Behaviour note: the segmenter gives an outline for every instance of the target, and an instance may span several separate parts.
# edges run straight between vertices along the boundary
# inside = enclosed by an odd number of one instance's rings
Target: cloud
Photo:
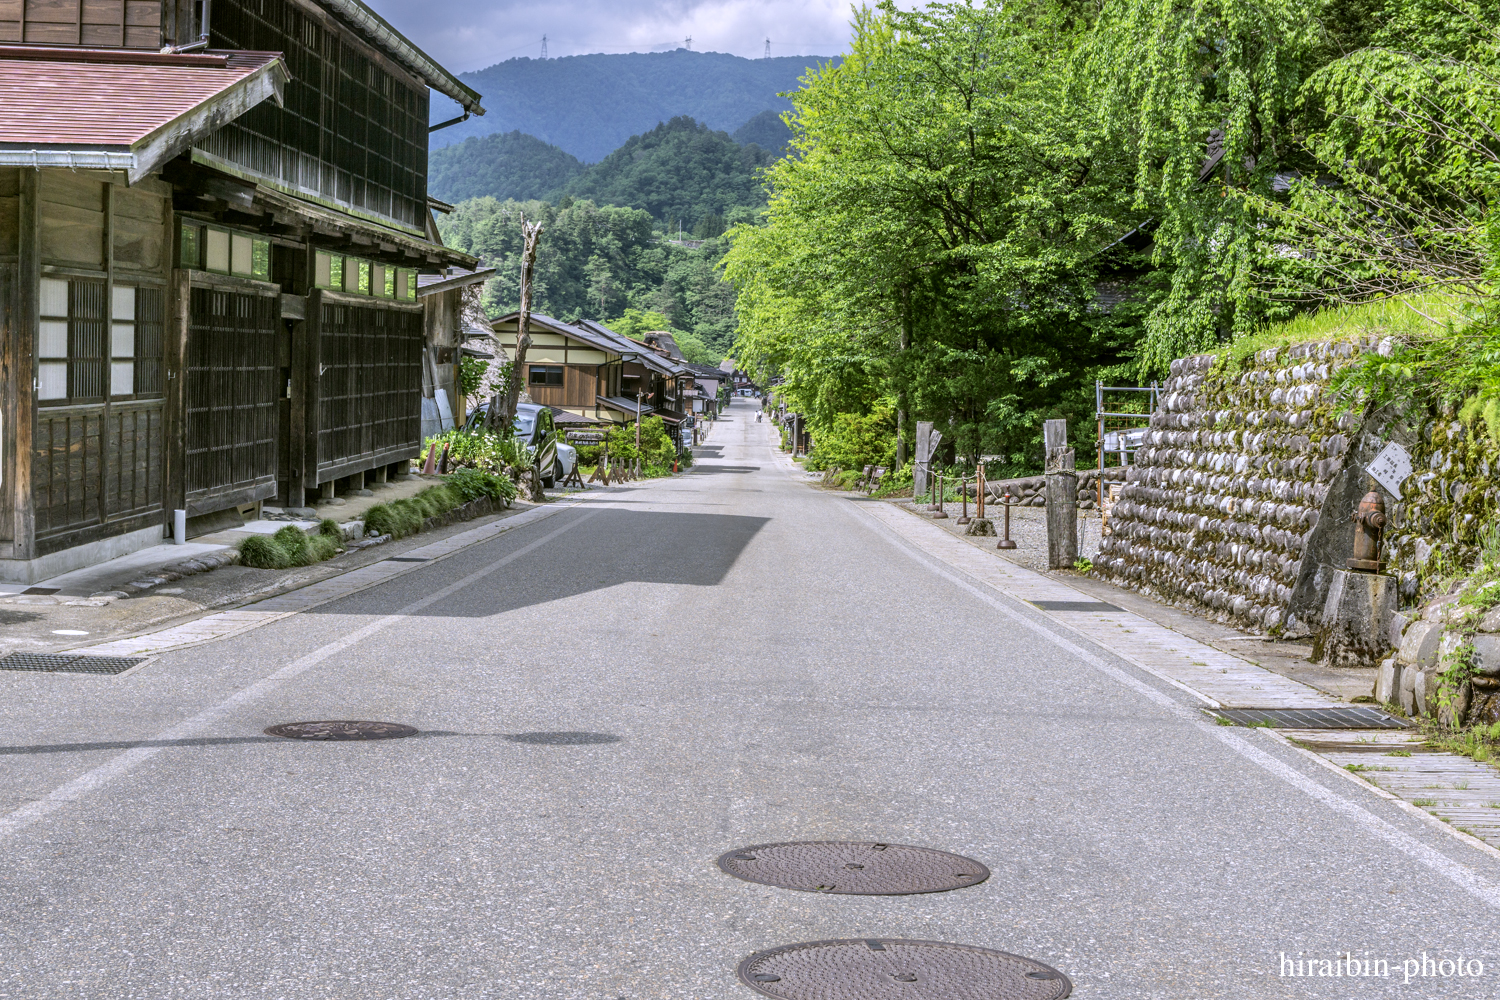
[[[832,55],[846,50],[850,32],[851,8],[847,0],[567,0],[545,3],[499,0],[484,7],[462,0],[371,0],[378,13],[440,63],[455,72],[475,71],[517,56],[539,57],[544,34],[550,57],[596,53],[664,51],[681,47],[691,38],[691,49],[761,57],[769,37],[772,55]]]

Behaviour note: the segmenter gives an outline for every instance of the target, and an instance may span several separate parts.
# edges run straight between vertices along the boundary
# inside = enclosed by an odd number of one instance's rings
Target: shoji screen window
[[[103,398],[105,381],[105,286],[102,281],[75,278],[71,279],[46,277],[40,280],[39,296],[40,316],[37,344],[38,365],[36,386],[38,401],[45,404],[97,400]]]
[[[113,287],[111,333],[111,396],[126,396],[135,394],[136,290],[133,286],[117,286]]]
[[[39,401],[62,401],[68,397],[68,281],[44,277],[40,289],[40,321],[38,343],[38,367],[37,396]]]

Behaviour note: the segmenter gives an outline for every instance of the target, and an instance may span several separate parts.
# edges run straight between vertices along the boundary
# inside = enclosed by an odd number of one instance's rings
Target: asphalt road
[[[1203,725],[1178,692],[1097,649],[1058,644],[1048,620],[1016,602],[1009,615],[864,516],[858,504],[810,489],[788,474],[748,401],[737,402],[691,475],[607,493],[355,596],[233,638],[169,654],[124,678],[3,674],[0,689],[0,997],[750,999],[733,974],[741,957],[774,945],[830,938],[899,937],[960,942],[1026,955],[1067,972],[1079,998],[1499,996],[1500,864],[1260,734]],[[989,881],[953,892],[897,897],[818,895],[754,885],[720,873],[714,859],[744,844],[819,839],[879,840],[958,851],[990,866]],[[266,725],[306,719],[378,719],[413,724],[421,735],[382,743],[312,743],[263,736]],[[1332,961],[1344,953],[1390,962],[1388,980],[1284,977],[1280,956]],[[1483,961],[1483,977],[1402,977],[1403,959]],[[536,733],[595,733],[561,744]]]

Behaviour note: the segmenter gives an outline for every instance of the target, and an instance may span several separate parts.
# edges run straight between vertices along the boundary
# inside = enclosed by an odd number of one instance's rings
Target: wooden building
[[[456,361],[455,286],[419,300],[417,275],[476,263],[440,244],[425,191],[429,87],[480,115],[479,98],[356,0],[224,0],[193,5],[172,0],[12,0],[0,8],[0,580],[32,582],[157,543],[183,510],[191,527],[217,512],[248,511],[273,497],[292,507],[397,467],[419,452],[423,371]]]
[[[534,312],[528,325],[531,341],[526,360],[524,387],[534,402],[554,406],[578,415],[612,423],[634,422],[639,401],[642,416],[660,416],[674,440],[682,447],[690,410],[687,401],[694,383],[692,372],[684,365],[661,356],[646,345],[622,336],[594,321],[584,320],[572,325]],[[508,356],[515,357],[519,313],[512,313],[495,320],[492,326],[497,340]]]

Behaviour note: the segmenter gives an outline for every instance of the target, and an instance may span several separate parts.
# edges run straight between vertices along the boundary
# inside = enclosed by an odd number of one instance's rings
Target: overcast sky
[[[544,34],[550,57],[596,53],[663,51],[682,47],[690,36],[693,50],[723,52],[748,57],[762,56],[769,37],[772,55],[832,55],[846,50],[852,9],[849,0],[546,0],[540,3],[511,0],[369,0],[372,7],[434,58],[454,72],[474,71],[519,56],[539,57]]]

